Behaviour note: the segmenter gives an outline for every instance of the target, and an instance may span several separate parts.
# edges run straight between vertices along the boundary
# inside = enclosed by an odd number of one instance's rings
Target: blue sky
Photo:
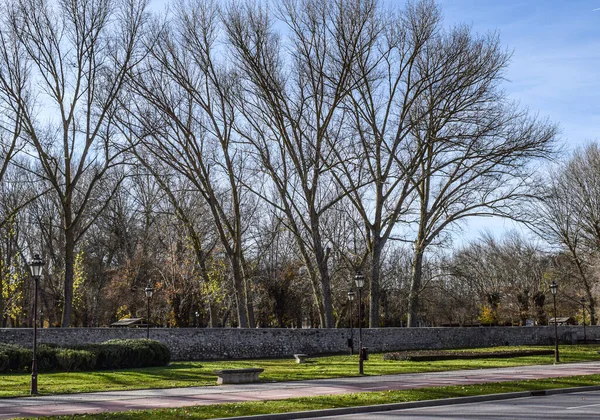
[[[561,128],[561,142],[569,150],[593,140],[600,140],[600,0],[441,0],[445,25],[466,24],[471,25],[474,31],[482,34],[491,31],[497,31],[504,46],[514,52],[507,73],[508,82],[504,86],[511,97],[531,111],[558,123]],[[522,230],[514,222],[493,218],[471,220],[456,237],[457,244],[476,238],[482,230],[486,229],[498,235],[509,229]]]
[[[532,111],[559,123],[562,129],[561,139],[570,149],[579,144],[600,138],[600,0],[441,0],[441,4],[446,24],[468,23],[477,32],[498,31],[502,43],[514,53],[507,75],[509,82],[504,86],[510,95]]]

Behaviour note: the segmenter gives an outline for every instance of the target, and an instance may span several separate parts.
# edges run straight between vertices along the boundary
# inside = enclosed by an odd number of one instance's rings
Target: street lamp
[[[355,293],[353,290],[349,290],[351,291],[348,291],[348,298],[350,305],[350,337],[348,340],[348,346],[350,349],[350,353],[352,356],[353,352],[353,321],[352,310],[353,302],[355,298]]]
[[[584,344],[587,344],[586,327],[585,309],[586,301],[585,297],[581,297],[580,300],[580,302],[582,306],[582,310],[583,326],[584,340]]]
[[[147,300],[147,339],[149,339],[150,321],[150,301],[153,295],[154,289],[148,284],[144,290]]]
[[[38,294],[39,280],[41,276],[44,264],[44,262],[38,254],[35,254],[29,265],[31,273],[35,283],[33,318],[33,327],[34,331],[33,344],[33,357],[32,364],[31,387],[31,394],[34,395],[38,394],[37,383],[37,311],[37,306]]]
[[[558,363],[560,361],[559,358],[558,337],[557,328],[557,319],[556,300],[556,296],[558,288],[558,284],[553,280],[551,284],[550,285],[550,289],[553,297],[554,315],[554,321],[555,343],[555,363]]]
[[[200,315],[198,311],[195,311],[195,327],[199,327],[199,317]]]
[[[355,282],[358,292],[358,314],[359,336],[359,374],[364,374],[363,363],[364,365],[364,350],[362,340],[361,306],[362,300],[362,289],[364,286],[364,275],[359,271],[357,271],[355,277]]]

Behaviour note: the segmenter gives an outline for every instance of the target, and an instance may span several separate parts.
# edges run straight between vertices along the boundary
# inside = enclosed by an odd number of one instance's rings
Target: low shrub
[[[167,346],[157,341],[142,339],[137,340],[131,339],[122,340],[118,339],[99,344],[88,344],[73,346],[68,348],[46,343],[38,345],[37,352],[38,370],[43,371],[57,370],[62,371],[81,371],[97,369],[112,369],[146,367],[167,365],[170,361],[170,352]],[[17,372],[30,371],[32,359],[32,350],[13,345],[0,344],[0,372],[12,371]]]
[[[29,349],[14,345],[6,344],[0,344],[0,354],[6,355],[7,361],[4,371],[9,371],[22,372],[30,370],[32,362],[32,351]]]
[[[506,358],[530,356],[549,355],[554,355],[554,350],[526,350],[504,351],[485,352],[479,351],[452,351],[423,350],[421,351],[410,351],[386,353],[382,355],[383,360],[408,361],[425,361],[448,360],[480,359],[487,358]]]
[[[4,371],[8,370],[8,363],[9,361],[8,356],[6,353],[0,352],[0,372],[4,372]]]
[[[57,370],[70,372],[75,371],[84,371],[95,369],[97,356],[93,352],[85,350],[80,350],[68,349],[62,348],[64,349],[57,349],[56,354],[56,366]]]
[[[57,369],[57,356],[56,356],[58,348],[55,344],[44,343],[42,344],[38,344],[37,349],[37,363],[39,371],[49,371]]]
[[[97,355],[96,364],[96,369],[112,369],[161,366],[167,365],[170,361],[170,352],[167,346],[155,340],[139,339],[113,339],[100,344],[91,344],[76,346],[75,349],[89,351]]]

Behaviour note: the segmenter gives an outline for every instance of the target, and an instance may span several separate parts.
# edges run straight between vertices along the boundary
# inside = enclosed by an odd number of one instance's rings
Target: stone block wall
[[[201,360],[292,357],[296,352],[312,355],[347,352],[346,341],[350,336],[350,329],[263,329],[151,328],[150,338],[163,342],[171,349],[173,360]],[[542,326],[538,327],[397,328],[363,329],[363,345],[371,352],[379,352],[418,349],[439,349],[480,347],[506,345],[552,345],[554,341],[554,327]],[[116,338],[146,338],[146,330],[131,328],[52,328],[38,330],[38,342],[62,344],[97,343]],[[31,346],[33,335],[32,329],[0,329],[0,342]],[[558,330],[560,343],[573,343],[583,339],[583,328],[579,326],[559,326]],[[600,340],[600,326],[591,326],[586,328],[588,340]],[[358,349],[358,330],[354,329],[354,348]]]

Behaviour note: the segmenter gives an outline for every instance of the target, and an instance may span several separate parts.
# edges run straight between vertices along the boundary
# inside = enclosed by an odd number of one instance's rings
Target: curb
[[[214,420],[287,420],[355,414],[378,412],[406,409],[452,405],[503,400],[528,397],[592,391],[596,391],[600,390],[600,385],[596,386],[591,386],[542,390],[525,391],[483,395],[432,400],[424,400],[420,401],[364,406],[346,407],[308,411],[267,414],[221,418]]]

